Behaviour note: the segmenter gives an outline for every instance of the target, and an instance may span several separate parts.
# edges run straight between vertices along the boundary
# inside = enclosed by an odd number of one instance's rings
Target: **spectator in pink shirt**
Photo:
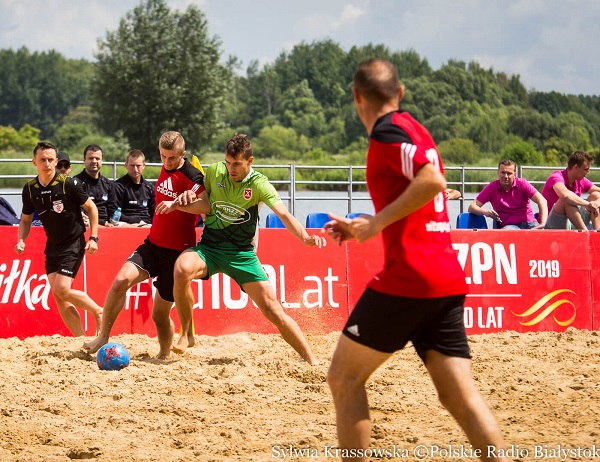
[[[599,212],[600,202],[600,187],[596,186],[587,178],[593,158],[584,151],[575,151],[569,156],[567,169],[553,172],[547,180],[541,194],[546,198],[550,212],[546,225],[546,229],[568,229],[569,220],[577,230],[587,230],[588,223],[592,223],[593,229],[597,230],[600,226],[600,216]],[[589,193],[587,200],[581,197],[583,193]]]
[[[540,229],[544,228],[548,211],[546,200],[526,179],[516,177],[516,164],[511,160],[505,159],[498,164],[498,179],[487,185],[470,205],[468,211],[473,214],[487,216],[497,221],[499,229]],[[530,201],[536,202],[539,209],[539,216],[536,222]],[[483,205],[489,202],[493,209],[482,209]]]

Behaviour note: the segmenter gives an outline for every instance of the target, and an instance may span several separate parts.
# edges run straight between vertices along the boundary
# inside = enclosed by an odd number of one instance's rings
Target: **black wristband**
[[[89,240],[93,241],[97,243],[98,243],[99,239],[99,237],[94,236],[90,236]]]

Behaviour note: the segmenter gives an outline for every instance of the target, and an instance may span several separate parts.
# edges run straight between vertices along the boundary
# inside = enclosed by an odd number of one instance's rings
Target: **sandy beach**
[[[0,407],[0,461],[66,461],[83,459],[101,461],[204,461],[335,460],[336,435],[333,406],[325,376],[339,334],[308,337],[321,364],[309,367],[278,335],[240,334],[218,337],[197,336],[197,345],[169,362],[152,359],[159,349],[155,338],[139,335],[123,335],[110,338],[129,348],[131,364],[121,371],[100,371],[93,356],[80,350],[84,339],[58,336],[0,340],[0,387],[3,398]],[[503,333],[470,337],[474,372],[479,388],[498,419],[516,460],[592,460],[594,444],[600,444],[598,417],[600,413],[599,338],[597,332],[570,330],[564,333]],[[371,449],[389,451],[371,460],[473,460],[468,442],[449,414],[441,407],[424,368],[411,346],[393,356],[370,380],[368,387],[373,423]],[[572,451],[564,459],[560,449]]]

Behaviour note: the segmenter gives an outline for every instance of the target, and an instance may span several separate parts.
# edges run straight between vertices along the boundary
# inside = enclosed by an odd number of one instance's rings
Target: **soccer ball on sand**
[[[96,361],[100,370],[120,370],[128,366],[130,361],[130,356],[128,350],[121,344],[114,342],[110,342],[101,347],[98,351]]]

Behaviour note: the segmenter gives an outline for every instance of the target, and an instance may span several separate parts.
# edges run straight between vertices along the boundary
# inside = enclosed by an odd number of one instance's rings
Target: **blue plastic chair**
[[[266,218],[266,228],[285,228],[285,226],[279,217],[274,213],[269,213]]]
[[[327,222],[331,221],[327,213],[308,213],[306,220],[306,228],[322,228]]]
[[[461,213],[457,216],[456,229],[488,229],[486,218],[482,215],[478,215],[467,212]]]
[[[358,217],[362,215],[371,216],[371,214],[359,212],[351,212],[345,215],[347,216],[344,217],[351,219]]]

